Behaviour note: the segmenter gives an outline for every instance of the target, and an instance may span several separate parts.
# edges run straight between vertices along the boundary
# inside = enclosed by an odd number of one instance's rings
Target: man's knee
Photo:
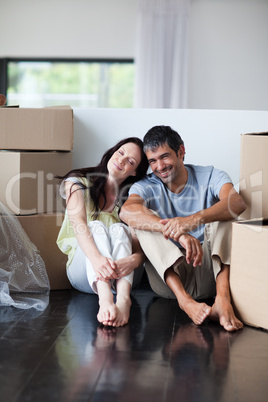
[[[174,294],[168,286],[162,279],[156,271],[154,267],[148,262],[145,263],[145,268],[149,282],[151,289],[159,296],[165,298],[172,299],[176,299],[175,295]]]

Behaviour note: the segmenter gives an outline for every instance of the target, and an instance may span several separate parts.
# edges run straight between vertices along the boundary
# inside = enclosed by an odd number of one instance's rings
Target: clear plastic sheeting
[[[43,310],[47,307],[49,300],[49,294],[50,286],[44,262],[41,257],[35,245],[30,240],[16,217],[0,202],[0,306],[11,306],[22,309],[34,308],[38,310]]]

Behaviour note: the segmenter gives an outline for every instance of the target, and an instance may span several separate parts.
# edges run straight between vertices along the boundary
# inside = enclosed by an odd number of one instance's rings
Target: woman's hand
[[[97,258],[91,258],[90,261],[97,276],[97,279],[100,280],[107,282],[114,279],[118,279],[118,276],[115,270],[116,266],[115,262],[111,259],[101,255]]]
[[[145,255],[142,250],[137,237],[134,232],[132,228],[130,228],[132,237],[132,255],[119,259],[115,261],[116,266],[115,271],[119,278],[123,277],[130,274],[135,269],[140,266],[144,263],[146,259]]]
[[[137,264],[135,261],[135,257],[134,255],[130,255],[132,256],[122,258],[120,259],[115,261],[116,266],[115,271],[116,275],[117,273],[118,278],[121,278],[125,276],[130,274],[137,266]]]

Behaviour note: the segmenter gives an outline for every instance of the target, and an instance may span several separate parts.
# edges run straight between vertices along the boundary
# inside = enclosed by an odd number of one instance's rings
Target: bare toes
[[[222,319],[221,318],[220,323],[224,328],[226,331],[230,332],[238,330],[243,328],[243,324],[238,320],[234,322],[231,321],[233,320],[228,320]]]
[[[115,305],[109,305],[107,306],[100,306],[99,313],[98,311],[97,317],[98,321],[102,324],[110,327],[116,318],[117,314],[117,310]]]
[[[199,303],[195,301],[193,300],[194,299],[190,300],[185,304],[183,309],[196,325],[201,325],[207,318],[211,313],[211,307],[204,303]]]

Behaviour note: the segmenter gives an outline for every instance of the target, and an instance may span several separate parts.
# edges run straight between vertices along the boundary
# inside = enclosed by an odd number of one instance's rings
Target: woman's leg
[[[75,253],[72,261],[70,265],[67,269],[67,276],[73,288],[79,291],[86,293],[94,294],[94,292],[90,285],[87,277],[86,258],[85,254],[83,252],[79,246],[78,246]]]
[[[104,325],[113,326],[118,326],[115,323],[117,316],[117,308],[115,304],[114,303],[114,298],[113,294],[111,290],[111,285],[110,281],[106,282],[99,280],[96,284],[98,294],[99,298],[99,310],[97,316],[98,321]]]
[[[112,247],[110,241],[109,231],[103,223],[99,221],[92,221],[88,224],[95,243],[101,255],[112,259]],[[87,258],[86,264],[88,281],[91,287],[95,293],[98,293],[97,286],[96,287],[97,279],[96,273],[91,263]]]
[[[121,223],[117,223],[110,226],[109,231],[110,240],[112,251],[112,258],[114,261],[130,256],[132,253],[132,237],[129,228],[125,224]],[[134,273],[133,271],[132,273],[124,277],[128,282],[132,285]]]
[[[127,324],[129,319],[131,303],[130,293],[131,291],[131,286],[130,282],[125,278],[127,277],[119,278],[116,282],[116,288],[117,292],[116,299],[117,315],[114,321],[114,326],[118,327]]]
[[[128,323],[129,318],[131,303],[130,294],[133,280],[134,272],[126,276],[116,280],[116,291],[117,295],[116,298],[117,316],[114,322],[114,326],[122,326]],[[123,224],[119,223],[117,224],[113,224],[109,229],[110,238],[112,249],[112,256],[113,260],[117,260],[126,257],[130,256],[132,253],[132,237],[130,232],[127,226]]]
[[[99,300],[99,311],[97,315],[98,321],[104,325],[115,326],[114,322],[117,316],[117,309],[114,303],[113,294],[111,288],[111,281],[106,282],[101,280],[96,280],[96,274],[90,261],[87,259],[86,265],[87,269],[87,275],[88,281],[94,292],[98,294]],[[111,250],[112,251],[110,242],[109,233],[107,228],[102,222],[98,221],[94,221],[89,223],[89,227],[97,247],[101,254],[106,257],[112,258]]]

